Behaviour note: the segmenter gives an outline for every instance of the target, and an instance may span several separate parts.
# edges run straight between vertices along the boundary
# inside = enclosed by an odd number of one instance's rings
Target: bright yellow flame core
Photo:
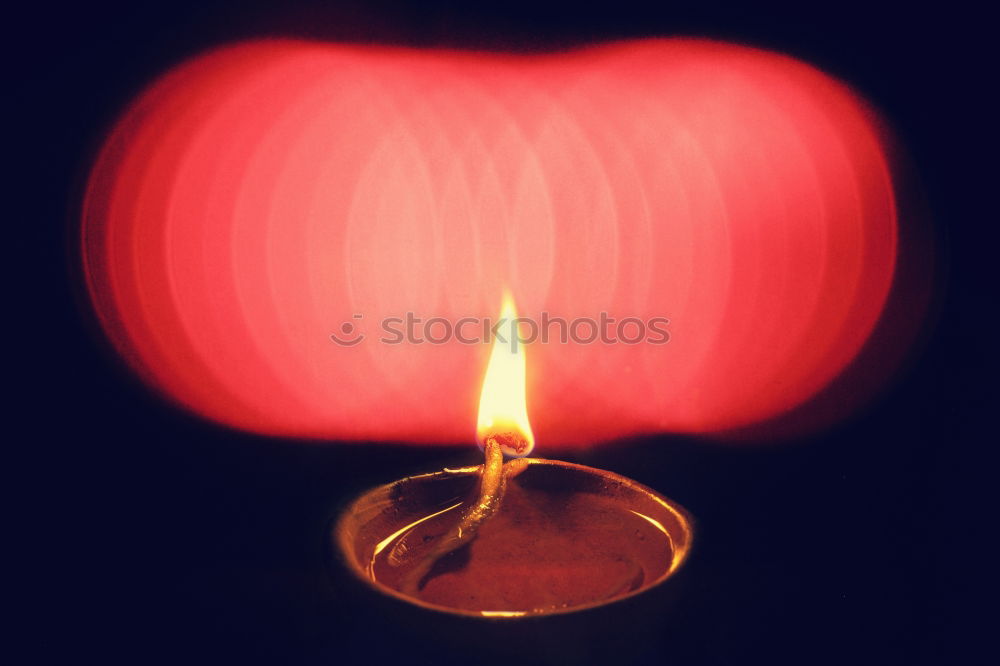
[[[527,446],[520,451],[513,451],[505,446],[504,452],[510,455],[528,455],[534,447],[534,439],[527,414],[526,397],[526,368],[525,347],[518,335],[517,314],[511,294],[505,292],[500,313],[501,323],[497,328],[499,335],[494,341],[482,389],[479,406],[477,428],[477,438],[481,446],[490,434],[518,433],[526,440]]]

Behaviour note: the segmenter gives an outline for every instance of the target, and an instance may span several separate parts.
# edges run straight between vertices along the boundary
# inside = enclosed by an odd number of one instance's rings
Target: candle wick
[[[440,539],[431,551],[424,556],[406,575],[402,582],[402,591],[415,596],[427,582],[434,567],[442,558],[471,543],[476,537],[480,529],[500,508],[506,488],[507,478],[515,476],[526,468],[526,459],[517,459],[505,465],[501,443],[510,440],[510,432],[487,436],[484,443],[485,460],[481,470],[477,499],[464,512],[459,522],[444,535]]]

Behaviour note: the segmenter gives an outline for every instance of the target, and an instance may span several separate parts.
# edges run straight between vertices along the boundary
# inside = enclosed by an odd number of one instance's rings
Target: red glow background
[[[651,432],[722,433],[767,421],[807,402],[851,364],[879,321],[895,274],[899,220],[887,152],[876,118],[847,87],[803,63],[773,53],[705,40],[643,40],[533,56],[349,46],[295,41],[256,41],[219,49],[180,65],[157,81],[128,108],[106,140],[88,182],[82,226],[85,273],[96,313],[116,348],[147,382],[192,411],[217,422],[260,433],[326,439],[472,442],[486,345],[386,345],[376,342],[378,320],[411,312],[425,318],[495,317],[503,287],[511,288],[522,316],[670,318],[668,345],[534,345],[528,350],[529,408],[539,449]],[[369,338],[355,347],[339,347],[328,338],[359,312]],[[884,381],[889,363],[869,375]]]

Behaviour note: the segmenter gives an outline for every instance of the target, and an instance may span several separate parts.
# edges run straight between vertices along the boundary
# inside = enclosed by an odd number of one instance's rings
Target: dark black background
[[[699,521],[698,547],[683,600],[639,637],[634,656],[642,663],[713,664],[788,663],[940,664],[986,661],[977,648],[982,542],[997,521],[983,512],[993,472],[983,456],[995,439],[986,429],[986,409],[996,403],[991,373],[992,275],[985,232],[997,219],[989,195],[986,88],[989,43],[976,28],[986,20],[956,5],[887,7],[833,3],[751,7],[709,3],[425,2],[232,4],[181,0],[174,2],[94,3],[68,7],[39,3],[5,11],[5,61],[15,76],[8,83],[8,165],[14,168],[7,251],[15,269],[7,290],[21,314],[6,323],[16,338],[7,350],[15,372],[6,476],[13,513],[8,548],[26,555],[11,572],[25,594],[9,597],[9,606],[25,623],[25,657],[117,663],[475,663],[487,659],[460,655],[444,641],[422,640],[346,597],[327,567],[326,526],[338,507],[365,486],[475,456],[475,451],[346,445],[318,446],[234,433],[200,422],[166,405],[131,376],[99,337],[82,293],[73,237],[82,180],[104,132],[130,96],[177,60],[218,42],[265,33],[434,46],[547,49],[593,40],[646,35],[705,35],[777,49],[812,62],[855,86],[889,118],[914,167],[915,187],[928,203],[941,256],[933,267],[940,286],[919,349],[888,390],[858,416],[826,433],[777,447],[739,448],[672,437],[629,442],[580,453],[574,459],[637,478],[686,505]]]

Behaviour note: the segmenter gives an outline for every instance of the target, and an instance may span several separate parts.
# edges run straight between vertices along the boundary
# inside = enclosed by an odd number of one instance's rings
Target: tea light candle
[[[526,410],[524,345],[519,343],[513,299],[505,295],[501,313],[510,343],[494,342],[481,394],[477,435],[486,456],[482,465],[413,476],[368,491],[351,504],[338,521],[333,538],[350,571],[377,591],[425,608],[478,617],[511,618],[576,611],[624,599],[664,582],[683,564],[692,544],[692,521],[682,507],[636,482],[607,471],[563,462],[525,457],[535,446]]]

